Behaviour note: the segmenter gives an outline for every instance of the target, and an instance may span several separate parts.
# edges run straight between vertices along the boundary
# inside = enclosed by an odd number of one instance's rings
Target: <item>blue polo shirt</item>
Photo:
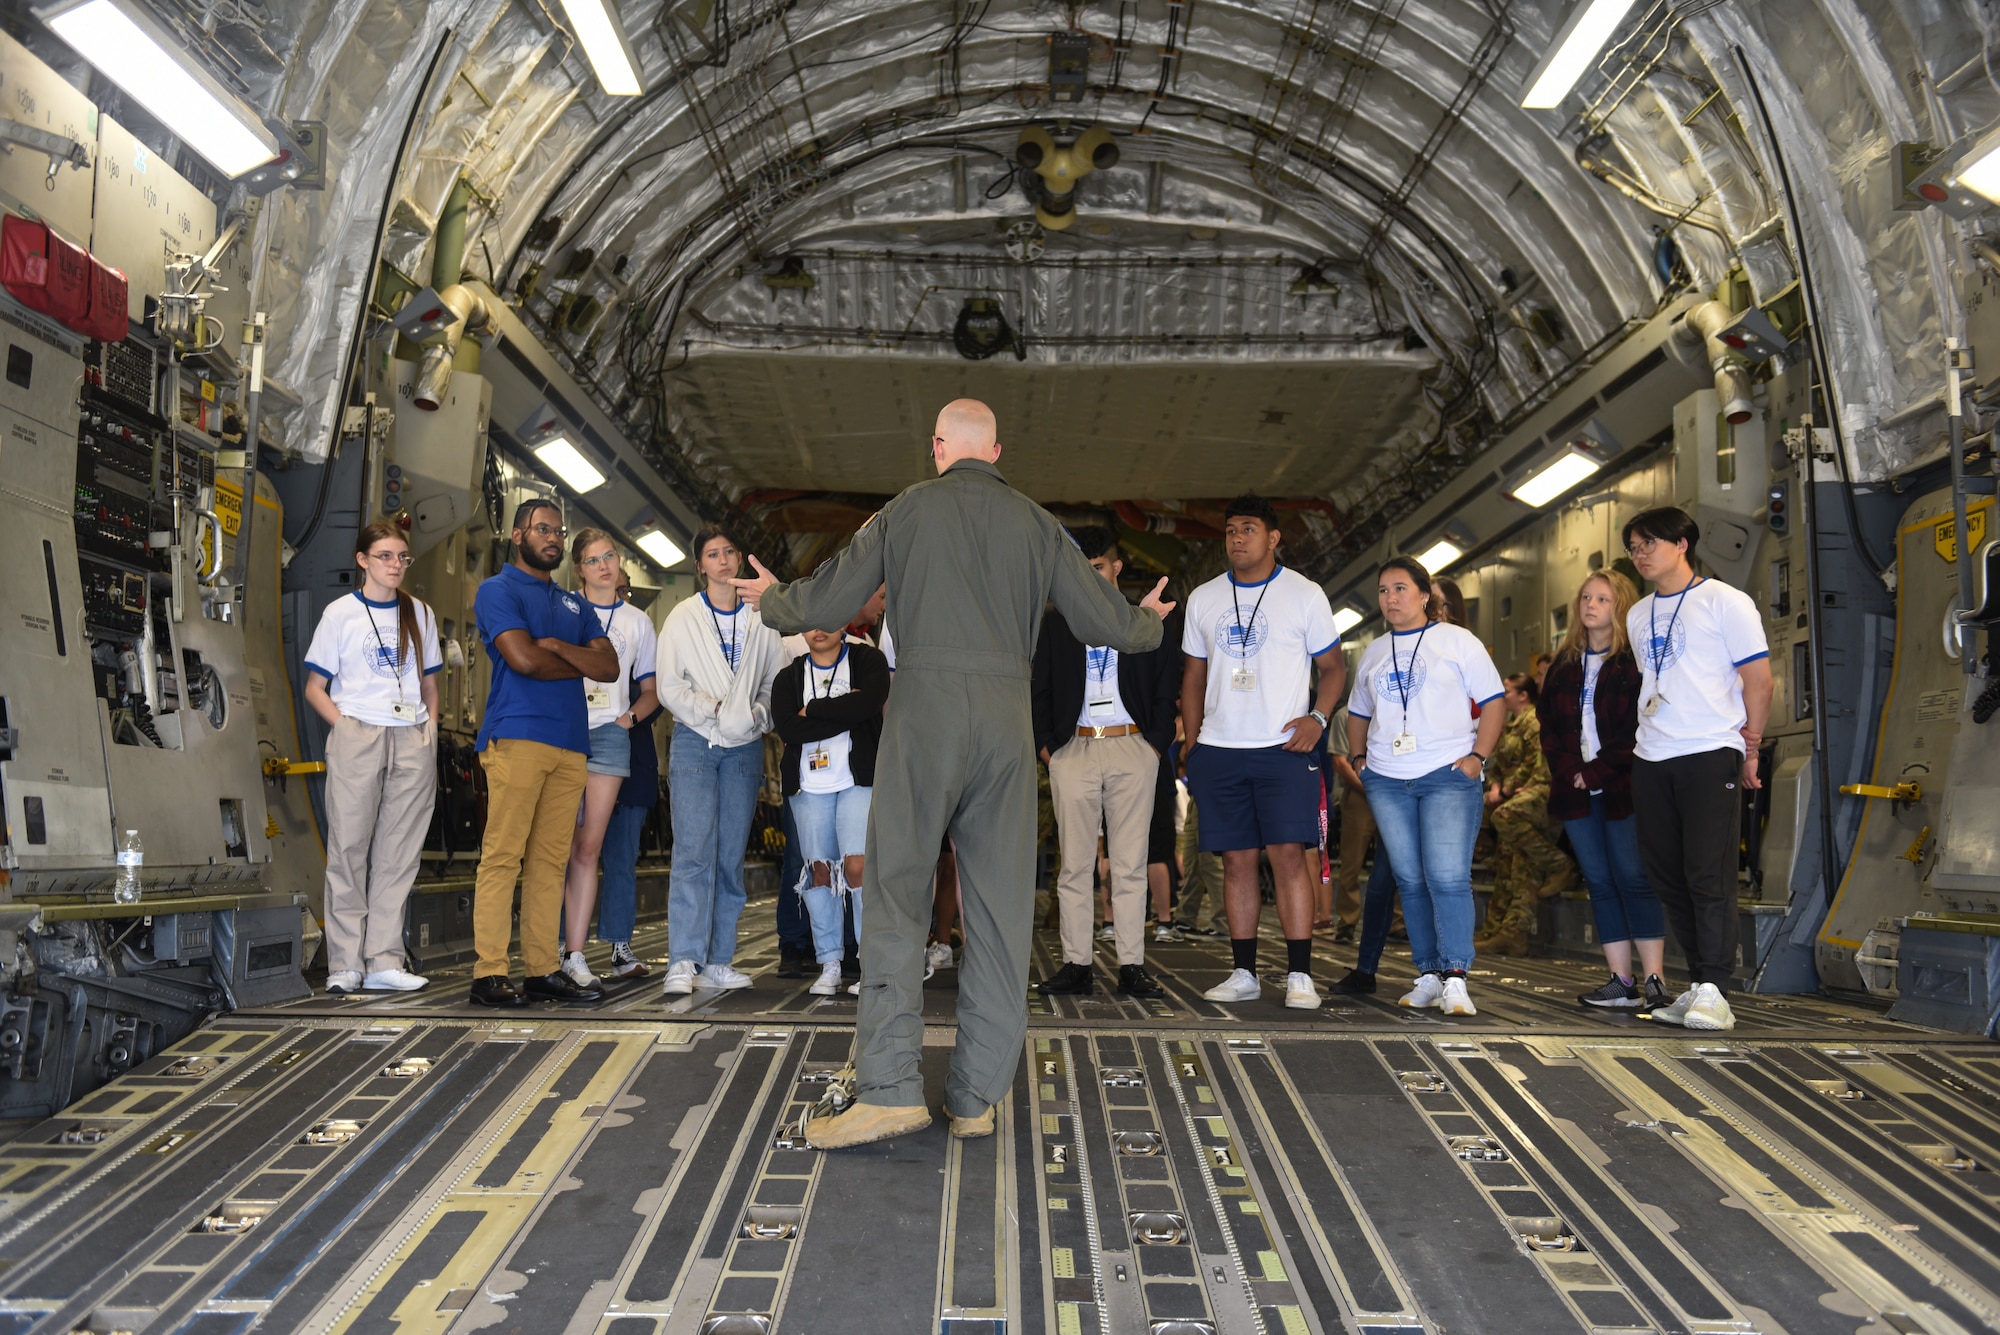
[[[546,681],[524,676],[512,669],[495,647],[496,637],[511,629],[523,630],[533,639],[551,638],[585,647],[605,634],[598,618],[581,596],[563,590],[549,580],[539,579],[510,563],[480,585],[474,605],[478,628],[491,665],[491,682],[485,714],[476,745],[482,752],[494,738],[523,739],[586,754],[590,751],[585,688],[580,678]]]

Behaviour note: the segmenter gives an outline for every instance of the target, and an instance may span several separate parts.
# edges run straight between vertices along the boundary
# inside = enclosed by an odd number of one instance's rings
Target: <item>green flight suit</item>
[[[868,833],[857,1053],[858,1099],[879,1106],[910,1106],[925,1102],[920,1071],[923,958],[932,909],[931,876],[946,832],[957,845],[964,923],[957,1039],[944,1101],[950,1113],[974,1117],[1007,1095],[1023,1053],[1035,879],[1037,767],[1030,712],[1031,656],[1046,604],[1052,599],[1082,642],[1137,654],[1159,646],[1161,618],[1132,604],[1094,570],[1053,516],[1007,485],[993,464],[962,459],[941,476],[907,488],[857,533],[848,547],[809,578],[771,588],[760,600],[764,623],[782,634],[842,627],[883,582],[898,664],[878,756]]]
[[[1489,812],[1497,840],[1492,865],[1494,887],[1485,918],[1489,933],[1533,932],[1540,889],[1568,863],[1557,842],[1558,827],[1547,811],[1551,776],[1539,742],[1539,719],[1532,706],[1508,720],[1488,770],[1487,780],[1499,783],[1507,797]]]

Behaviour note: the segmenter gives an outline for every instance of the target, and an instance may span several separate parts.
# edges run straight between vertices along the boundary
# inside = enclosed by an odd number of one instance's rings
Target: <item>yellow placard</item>
[[[1934,523],[1933,530],[1934,547],[1941,559],[1956,564],[1957,554],[1955,519],[1950,516]],[[1984,539],[1986,528],[1987,508],[1969,510],[1967,520],[1971,546],[1976,549]]]
[[[242,517],[242,491],[239,485],[218,479],[215,486],[215,510],[225,534],[234,538],[240,530]]]

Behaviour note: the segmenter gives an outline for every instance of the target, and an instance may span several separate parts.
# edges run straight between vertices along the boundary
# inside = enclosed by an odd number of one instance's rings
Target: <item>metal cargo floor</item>
[[[1697,1037],[1574,1006],[1594,972],[1565,961],[1520,961],[1475,980],[1476,1021],[1398,1012],[1392,997],[1302,1015],[1277,1003],[1212,1008],[1193,989],[1216,974],[1223,943],[1191,942],[1153,954],[1174,995],[1151,1013],[1113,998],[1061,999],[1035,1016],[1021,1073],[991,1140],[951,1142],[940,1125],[896,1141],[826,1156],[790,1146],[781,1132],[852,1053],[852,1000],[821,1003],[782,979],[663,1005],[656,976],[595,1007],[469,1012],[462,974],[417,997],[312,1002],[221,1017],[170,1052],[0,1146],[0,1331],[516,1331],[552,1335],[1134,1333],[1753,1331],[1794,1335],[1976,1331],[2000,1322],[2000,1047],[1914,1029],[1826,1000],[1745,999],[1733,1034]],[[951,974],[929,987],[926,1069],[935,1103],[950,1047]],[[1332,976],[1351,956],[1322,949],[1321,973]]]

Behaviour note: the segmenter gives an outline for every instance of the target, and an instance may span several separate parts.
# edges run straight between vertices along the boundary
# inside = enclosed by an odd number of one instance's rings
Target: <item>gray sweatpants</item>
[[[867,841],[869,903],[861,940],[862,971],[857,1044],[858,1098],[868,1104],[905,1107],[925,1102],[921,1074],[923,958],[932,911],[932,878],[941,841],[948,831],[957,848],[964,944],[959,971],[958,1034],[945,1093],[946,1108],[958,1116],[975,1116],[1005,1097],[1025,1047],[1027,970],[1033,917],[1037,779],[1027,679],[909,669],[897,673],[878,757]]]
[[[324,922],[329,971],[379,971],[401,967],[405,959],[403,935],[405,905],[417,873],[436,798],[436,721],[418,725],[377,726],[344,716],[327,738],[325,799],[327,822]]]

